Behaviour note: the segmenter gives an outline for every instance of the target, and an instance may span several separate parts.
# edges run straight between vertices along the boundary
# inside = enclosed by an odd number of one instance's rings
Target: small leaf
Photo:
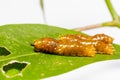
[[[98,54],[94,57],[82,57],[64,56],[47,54],[39,52],[39,53],[34,52],[34,49],[32,45],[31,47],[31,43],[35,40],[39,38],[46,37],[58,38],[58,36],[66,34],[76,34],[81,33],[71,30],[69,30],[52,26],[37,24],[15,24],[13,25],[5,25],[1,27],[0,28],[0,46],[4,46],[8,48],[10,50],[11,54],[8,55],[10,56],[1,57],[0,55],[0,69],[5,65],[9,63],[12,60],[16,60],[20,62],[24,62],[22,61],[28,62],[31,64],[25,68],[23,72],[22,73],[23,76],[16,76],[9,78],[9,79],[13,80],[37,80],[48,77],[53,76],[67,72],[75,69],[86,65],[92,63],[99,61],[115,59],[120,59],[120,46],[115,44],[114,43],[115,51],[114,55],[106,55]],[[5,76],[1,70],[0,72],[0,79],[3,80],[9,80]],[[19,73],[14,70],[9,72],[12,74],[10,75],[15,74],[11,72]]]

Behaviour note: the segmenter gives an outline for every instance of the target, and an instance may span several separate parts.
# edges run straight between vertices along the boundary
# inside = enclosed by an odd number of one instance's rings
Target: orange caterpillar
[[[113,54],[114,50],[113,45],[112,47],[113,38],[110,37],[104,34],[97,34],[94,36],[89,36],[82,34],[74,34],[72,35],[66,35],[59,37],[59,39],[57,40],[53,38],[42,38],[34,41],[34,44],[33,44],[35,48],[35,51],[46,52],[62,55],[80,56],[95,56],[96,53],[111,54]]]
[[[103,34],[97,34],[93,36],[89,36],[84,34],[74,34],[72,35],[65,35],[58,38],[61,40],[65,40],[76,41],[80,40],[87,41],[103,41],[101,42],[112,44],[113,40],[113,38],[107,35]]]
[[[72,42],[68,43],[70,42],[63,40],[65,41],[58,40],[58,44],[56,48],[55,47],[55,52],[53,53],[61,55],[65,55],[69,56],[67,55],[74,56],[95,56],[96,51],[93,45],[89,44],[88,45],[80,44],[78,43],[80,42]]]
[[[78,34],[74,35],[65,35],[60,37],[59,40],[61,40],[65,41],[65,40],[69,42],[78,42],[81,46],[81,44],[85,45],[89,45],[89,44],[93,45],[96,50],[98,53],[109,54],[113,54],[114,50],[112,45],[113,39],[112,37],[111,39],[111,37],[104,34],[97,34],[93,36],[90,36],[81,34]]]

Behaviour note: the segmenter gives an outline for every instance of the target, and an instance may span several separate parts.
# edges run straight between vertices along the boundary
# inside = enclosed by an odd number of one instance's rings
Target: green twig
[[[120,22],[112,21],[110,22],[106,22],[102,23],[102,26],[109,26],[116,27],[120,28]]]
[[[114,21],[120,22],[119,16],[118,15],[112,5],[110,0],[105,0],[107,6],[109,10]]]
[[[120,17],[116,12],[112,5],[110,0],[105,0],[107,6],[113,19],[112,21],[102,23],[98,24],[95,24],[87,26],[75,28],[72,30],[80,31],[87,30],[91,29],[98,28],[106,26],[115,26],[119,28],[120,28]]]

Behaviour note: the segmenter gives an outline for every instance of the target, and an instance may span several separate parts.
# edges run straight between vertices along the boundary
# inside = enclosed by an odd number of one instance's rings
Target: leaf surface
[[[0,55],[0,79],[3,80],[36,80],[48,77],[53,76],[67,72],[83,66],[85,65],[99,61],[115,59],[120,59],[120,46],[115,44],[114,43],[115,50],[115,54],[113,55],[106,55],[98,54],[94,57],[82,57],[64,56],[56,55],[45,53],[38,53],[34,52],[34,47],[30,45],[34,40],[39,38],[46,37],[58,38],[58,36],[65,34],[77,34],[80,32],[77,32],[70,30],[65,29],[52,26],[45,25],[39,24],[15,24],[11,25],[5,25],[0,27],[0,53],[4,47],[4,52],[8,52],[9,50],[9,54],[5,56],[4,55]],[[14,64],[14,66],[18,65],[23,66],[25,67],[23,68],[18,69],[15,67],[11,67],[7,68],[5,72],[4,70],[4,66],[5,68],[8,65],[12,65],[10,64]],[[15,74],[12,77],[11,74]],[[16,63],[18,64],[15,65],[15,62]],[[18,74],[19,71],[20,74]],[[16,72],[17,74],[15,75]],[[23,64],[25,65],[22,65]]]

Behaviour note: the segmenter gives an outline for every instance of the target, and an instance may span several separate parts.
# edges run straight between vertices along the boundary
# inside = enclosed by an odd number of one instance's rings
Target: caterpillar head
[[[41,39],[35,40],[32,45],[35,47],[35,51],[38,51],[36,52],[40,51],[44,52],[48,52],[52,53],[57,45],[57,43],[56,39],[50,38],[43,38]]]

